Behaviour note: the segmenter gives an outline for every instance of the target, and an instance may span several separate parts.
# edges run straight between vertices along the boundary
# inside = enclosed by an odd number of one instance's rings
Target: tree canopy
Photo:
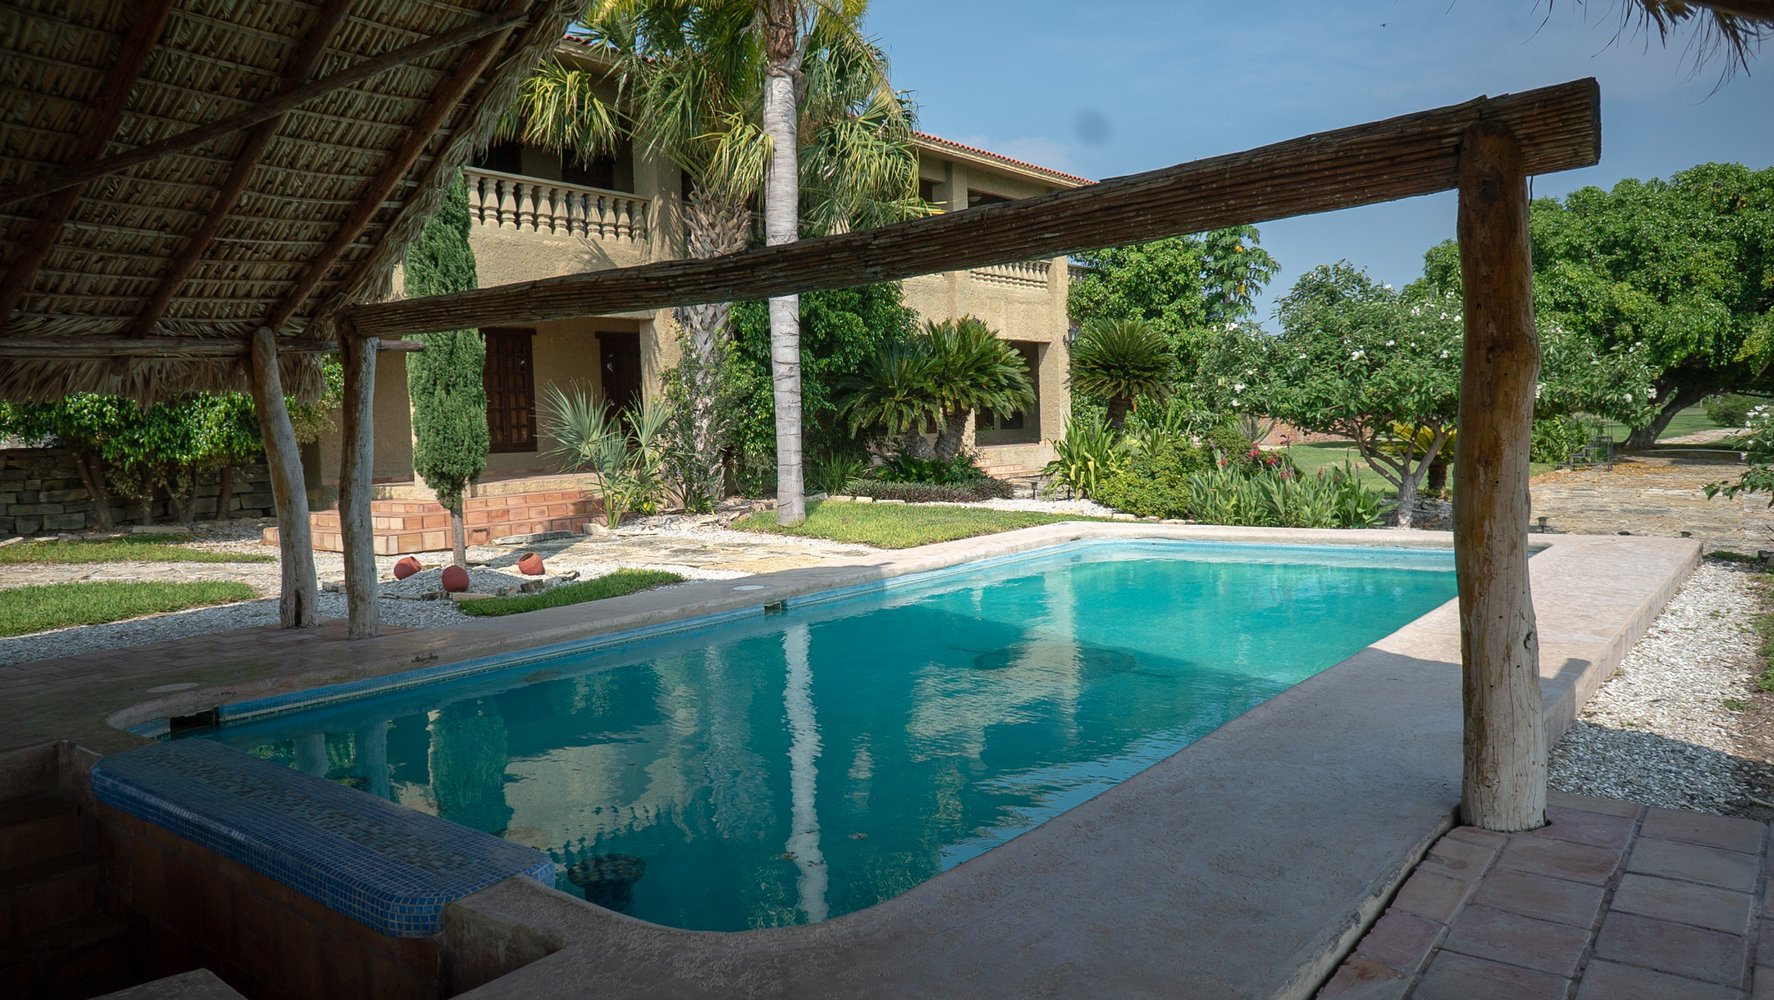
[[[1179,349],[1184,349],[1192,332],[1213,325],[1246,319],[1254,312],[1254,298],[1280,268],[1278,262],[1261,248],[1259,232],[1251,225],[1133,245],[1079,253],[1073,256],[1085,269],[1071,283],[1069,308],[1073,321],[1080,324],[1093,319],[1139,319],[1149,321]]]

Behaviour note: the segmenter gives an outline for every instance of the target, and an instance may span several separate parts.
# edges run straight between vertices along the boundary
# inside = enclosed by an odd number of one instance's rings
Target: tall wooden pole
[[[255,334],[251,356],[253,398],[265,446],[278,523],[281,554],[280,620],[283,628],[308,628],[316,624],[318,593],[306,492],[295,436],[282,389],[274,330],[262,326]]]
[[[1508,128],[1482,120],[1465,131],[1460,151],[1458,229],[1464,287],[1464,353],[1455,466],[1454,528],[1463,658],[1464,750],[1463,820],[1468,824],[1505,833],[1544,826],[1548,752],[1542,713],[1537,631],[1528,580],[1529,464],[1531,424],[1540,359],[1534,322],[1526,176],[1520,144]]]
[[[376,338],[339,337],[344,376],[341,447],[340,517],[348,616],[348,637],[365,638],[379,634],[378,586],[371,512],[371,488],[373,472],[373,407],[377,344]]]

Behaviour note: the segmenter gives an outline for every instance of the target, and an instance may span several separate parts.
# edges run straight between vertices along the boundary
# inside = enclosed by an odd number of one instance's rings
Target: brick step
[[[0,996],[76,1000],[124,988],[138,982],[142,958],[140,938],[124,920],[98,913],[20,939],[17,943],[0,947]]]
[[[73,803],[55,794],[43,794],[0,803],[0,873],[63,856],[81,845],[81,830],[78,809]]]
[[[0,874],[0,945],[15,944],[19,938],[86,918],[100,909],[100,866],[95,851],[81,849],[59,857],[17,867]]]

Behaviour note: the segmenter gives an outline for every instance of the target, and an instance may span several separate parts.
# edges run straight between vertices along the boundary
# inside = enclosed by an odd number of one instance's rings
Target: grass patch
[[[28,586],[0,590],[0,637],[11,637],[71,626],[101,624],[147,615],[256,599],[257,593],[247,584],[232,582],[83,582]]]
[[[673,572],[635,569],[621,569],[604,576],[554,587],[534,594],[524,594],[464,602],[458,605],[463,613],[475,616],[496,617],[617,597],[683,581],[684,577]]]
[[[808,505],[808,519],[800,525],[786,528],[777,524],[775,511],[752,513],[734,522],[733,527],[739,530],[817,538],[894,549],[905,548],[1066,521],[1102,520],[1071,515],[1058,515],[1039,512],[911,504],[870,504],[820,502]]]
[[[203,550],[180,544],[178,535],[143,534],[91,540],[27,540],[0,547],[0,565],[47,564],[80,564],[126,562],[251,563],[265,563],[277,561],[273,555]]]

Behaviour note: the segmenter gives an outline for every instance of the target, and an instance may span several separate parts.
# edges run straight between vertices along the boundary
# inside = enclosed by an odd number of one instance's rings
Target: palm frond
[[[1724,62],[1722,81],[1739,69],[1748,72],[1750,59],[1758,52],[1761,44],[1774,33],[1774,0],[1624,0],[1618,4],[1621,21],[1619,35],[1656,32],[1661,43],[1667,45],[1671,34],[1684,29],[1692,29],[1688,44],[1695,70],[1722,58]],[[1546,0],[1548,11],[1558,1]],[[1588,0],[1575,0],[1581,6],[1588,6]]]

